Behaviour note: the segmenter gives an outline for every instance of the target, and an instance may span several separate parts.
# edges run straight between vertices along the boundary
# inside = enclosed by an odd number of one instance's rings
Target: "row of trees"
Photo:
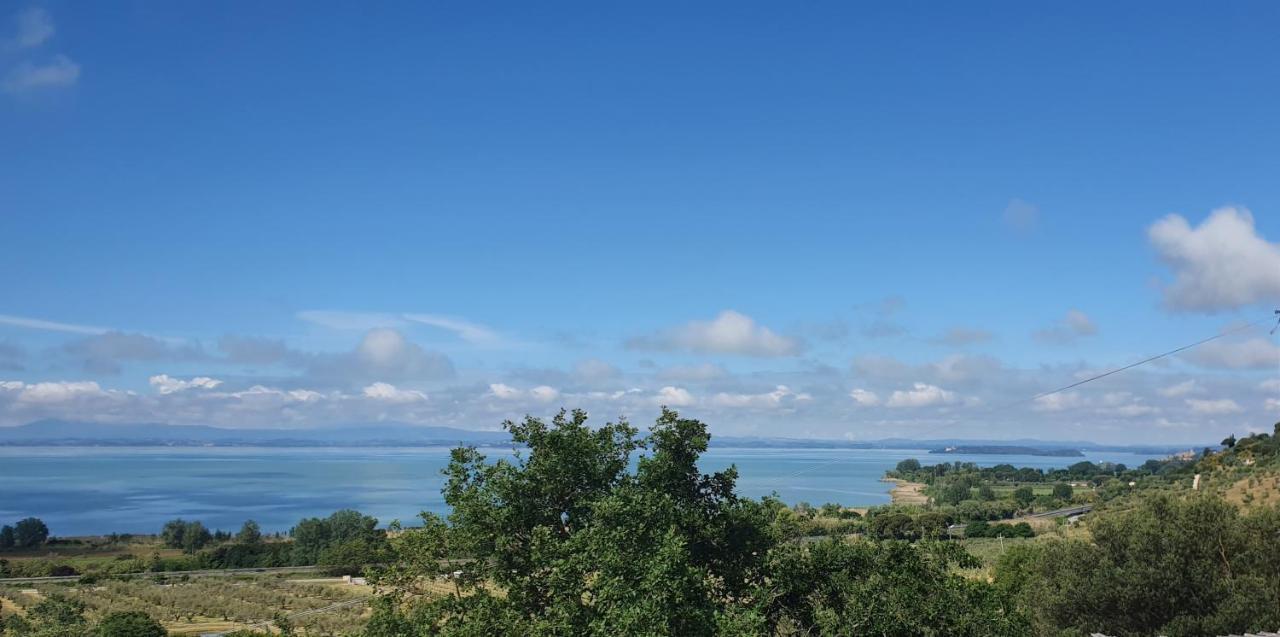
[[[49,539],[49,529],[43,521],[33,516],[19,521],[13,525],[5,525],[0,528],[0,550],[16,548],[24,549],[33,548],[41,545]]]

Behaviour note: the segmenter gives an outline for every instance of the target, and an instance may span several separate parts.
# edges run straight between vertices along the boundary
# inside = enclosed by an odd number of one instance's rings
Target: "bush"
[[[167,637],[167,632],[160,623],[142,611],[126,611],[107,614],[98,625],[94,637]]]

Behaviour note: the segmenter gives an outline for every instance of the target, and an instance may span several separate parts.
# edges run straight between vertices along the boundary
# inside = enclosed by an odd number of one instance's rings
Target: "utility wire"
[[[1280,315],[1280,310],[1276,310],[1275,316],[1269,316],[1219,333],[1215,335],[1102,373],[1055,389],[1044,392],[991,409],[984,415],[989,416],[1017,406],[1032,402],[1108,377],[1199,346],[1224,337],[1250,329],[1258,325],[1280,319],[1275,318]],[[774,485],[795,477],[832,465],[850,460],[850,458],[842,457],[822,462],[764,483]],[[955,425],[954,421],[920,432],[916,435],[922,436]],[[1274,327],[1270,333],[1276,332]],[[1280,327],[1279,321],[1276,327]]]

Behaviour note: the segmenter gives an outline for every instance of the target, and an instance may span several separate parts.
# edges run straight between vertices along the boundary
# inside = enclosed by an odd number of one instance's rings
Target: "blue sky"
[[[1173,362],[1088,386],[1055,403],[990,413],[1004,403],[1267,316],[1280,301],[1280,98],[1280,51],[1275,3],[1087,3],[1061,7],[731,3],[617,5],[217,3],[0,3],[0,384],[0,425],[46,418],[300,427],[383,419],[492,429],[505,417],[575,406],[645,422],[664,401],[710,421],[713,432],[855,438],[924,435],[1198,441],[1264,428],[1280,417],[1280,352],[1266,328],[1238,334]]]

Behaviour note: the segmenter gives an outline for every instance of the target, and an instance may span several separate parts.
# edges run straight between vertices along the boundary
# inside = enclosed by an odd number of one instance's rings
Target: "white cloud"
[[[1027,232],[1033,229],[1038,223],[1040,214],[1039,208],[1035,205],[1018,198],[1013,198],[1003,211],[1003,219],[1006,225],[1020,232]]]
[[[3,89],[10,94],[20,94],[39,90],[69,87],[77,83],[81,70],[80,66],[65,55],[57,54],[44,63],[24,61],[12,68],[3,81]]]
[[[457,318],[430,314],[403,314],[404,318],[410,321],[454,332],[457,336],[463,340],[476,345],[497,345],[501,340],[500,336],[492,330],[484,326]]]
[[[758,324],[750,317],[731,310],[726,310],[710,321],[695,321],[648,336],[631,339],[627,346],[636,349],[671,350],[683,350],[701,353],[712,353],[762,357],[778,357],[798,354],[802,349],[802,345],[798,339],[779,335],[768,328]]]
[[[1276,412],[1280,412],[1280,399],[1272,398],[1267,398],[1264,402],[1264,409],[1268,411]]]
[[[428,400],[427,396],[420,391],[400,389],[391,384],[382,382],[376,382],[363,389],[362,393],[366,398],[397,403],[419,402]]]
[[[714,395],[711,400],[712,404],[720,407],[743,408],[777,408],[796,402],[810,401],[812,397],[806,393],[797,393],[784,385],[777,385],[773,391],[755,394],[721,392]]]
[[[489,393],[496,398],[506,400],[515,399],[519,397],[521,393],[520,390],[502,383],[489,384]]]
[[[546,403],[554,401],[560,396],[560,392],[556,389],[552,387],[544,385],[540,385],[529,390],[529,394],[535,401]]]
[[[40,7],[32,7],[18,13],[15,19],[16,25],[16,32],[12,37],[7,39],[7,43],[10,48],[18,49],[38,47],[49,39],[53,37],[55,30],[54,23],[49,13]]]
[[[1200,399],[1186,399],[1185,402],[1192,412],[1205,415],[1223,415],[1243,412],[1243,410],[1238,403],[1231,399],[1216,399],[1212,400]]]
[[[59,403],[87,397],[100,397],[108,395],[96,382],[88,381],[61,381],[30,383],[24,383],[20,381],[8,381],[0,384],[0,389],[17,392],[16,399],[18,403]]]
[[[895,390],[886,402],[886,406],[895,408],[902,407],[919,407],[956,403],[959,397],[954,392],[943,389],[937,386],[924,383],[914,383],[911,390]]]
[[[850,398],[857,404],[861,406],[875,406],[879,404],[880,400],[877,394],[868,390],[860,388],[854,388],[849,393]]]
[[[1061,392],[1037,398],[1033,402],[1032,409],[1036,411],[1042,411],[1053,412],[1066,410],[1082,406],[1085,402],[1081,396],[1075,392]]]
[[[149,377],[149,384],[163,394],[167,394],[190,389],[212,389],[221,385],[223,381],[208,377],[195,377],[189,380],[181,380],[164,374]]]
[[[328,310],[307,310],[296,313],[297,318],[304,321],[332,329],[366,331],[379,328],[394,328],[405,327],[407,323],[404,318],[394,314],[369,312],[355,312]]]
[[[1186,359],[1202,367],[1218,369],[1275,369],[1280,363],[1280,347],[1263,337],[1256,337],[1247,339],[1219,340],[1204,344],[1183,355]]]
[[[1153,224],[1148,231],[1149,239],[1161,258],[1173,270],[1174,280],[1164,290],[1164,302],[1171,310],[1216,312],[1262,303],[1273,303],[1280,299],[1280,245],[1270,243],[1256,233],[1252,214],[1245,208],[1225,207],[1213,211],[1207,219],[1193,230],[1183,216],[1171,214]]]
[[[659,390],[655,399],[656,403],[670,407],[682,407],[691,405],[695,402],[693,396],[686,390],[682,388],[671,386],[664,386]]]
[[[109,328],[98,327],[58,322],[32,318],[0,314],[0,324],[30,329],[92,335],[98,335],[113,331]]]
[[[1156,390],[1161,396],[1173,398],[1184,396],[1197,391],[1197,385],[1195,380],[1189,380]]]
[[[1259,388],[1265,391],[1280,392],[1280,378],[1275,378],[1262,381],[1259,384]]]
[[[533,400],[538,402],[547,403],[554,401],[561,395],[558,389],[545,385],[539,385],[525,391],[500,383],[489,384],[488,395],[503,400]]]
[[[1082,337],[1095,335],[1098,329],[1091,319],[1082,311],[1075,309],[1070,309],[1063,320],[1047,328],[1038,331],[1033,334],[1036,340],[1047,343],[1060,344],[1069,344]]]

